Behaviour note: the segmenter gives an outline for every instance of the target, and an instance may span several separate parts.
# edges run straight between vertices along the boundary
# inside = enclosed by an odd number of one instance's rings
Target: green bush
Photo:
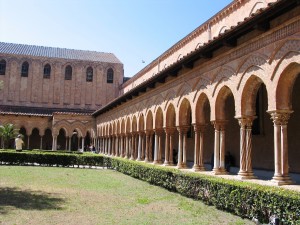
[[[241,217],[249,218],[250,219],[254,217],[265,223],[269,222],[269,217],[276,214],[284,224],[300,224],[300,193],[276,187],[264,186],[243,181],[231,180],[195,173],[182,172],[176,169],[166,168],[159,166],[117,158],[111,158],[104,156],[104,165],[110,168],[131,176],[165,188],[172,191],[175,191],[185,196],[198,200],[202,200],[207,204],[216,206],[219,209],[231,212]]]
[[[64,166],[64,167],[84,165],[93,166],[103,166],[103,158],[99,155],[93,154],[82,154],[66,153],[62,153],[43,151],[45,152],[37,151],[24,151],[20,152],[12,151],[5,151],[1,150],[0,153],[0,162],[7,164],[16,165],[38,164],[42,166]]]
[[[102,155],[87,153],[82,154],[32,151],[27,151],[19,152],[2,150],[0,153],[0,162],[7,164],[18,165],[37,164],[47,166],[77,166],[81,165],[90,166],[101,166],[118,171],[138,179],[149,182],[151,184],[160,186],[183,195],[197,200],[201,200],[207,204],[216,206],[219,209],[228,211],[242,217],[251,218],[255,217],[264,223],[268,222],[270,216],[277,215],[284,224],[300,224],[300,193],[276,187],[264,186],[243,181],[231,180],[225,179],[218,177],[205,175],[197,173],[182,172],[180,170],[147,164],[143,162],[132,161],[120,158],[113,158]]]

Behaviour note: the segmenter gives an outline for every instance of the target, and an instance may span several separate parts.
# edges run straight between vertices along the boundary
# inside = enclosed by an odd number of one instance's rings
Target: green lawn
[[[110,170],[80,169],[67,168],[16,166],[0,166],[0,224],[29,224],[33,225],[52,224],[71,225],[76,224],[80,225],[89,224],[166,224],[212,224],[216,225],[231,224],[253,224],[252,222],[218,210],[211,206],[205,205],[201,202],[190,199],[138,180],[120,173]]]

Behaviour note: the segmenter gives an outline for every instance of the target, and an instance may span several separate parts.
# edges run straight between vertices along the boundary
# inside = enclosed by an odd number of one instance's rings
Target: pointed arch
[[[163,128],[164,121],[163,120],[163,112],[161,108],[162,107],[158,107],[157,112],[156,110],[155,121],[155,129],[162,128]]]
[[[144,115],[141,113],[138,120],[138,125],[139,131],[144,131],[145,129],[145,124],[143,123],[145,123],[144,119]]]
[[[131,131],[131,127],[130,123],[131,125],[130,119],[131,118],[127,117],[126,122],[126,128],[125,126],[126,133],[130,133]]]
[[[195,113],[195,120],[196,124],[204,124],[208,122],[210,120],[206,118],[205,117],[205,109],[208,108],[210,112],[210,109],[211,108],[208,96],[204,93],[201,93],[196,102]],[[209,112],[209,117],[210,115],[210,113]]]
[[[215,106],[215,119],[218,120],[226,120],[225,106],[226,100],[228,97],[232,95],[233,97],[233,94],[231,90],[228,86],[224,85],[220,90],[217,95]]]
[[[121,123],[121,133],[124,134],[125,134],[125,130],[126,132],[125,127],[125,122],[124,118],[122,118]]]
[[[135,115],[134,114],[132,121],[132,132],[137,132],[137,120]]]
[[[181,125],[185,126],[190,125],[192,120],[191,115],[191,105],[188,99],[186,98],[184,98],[181,103],[179,109],[179,123],[180,127]]]
[[[292,96],[293,88],[295,81],[297,77],[300,73],[300,64],[295,62],[290,64],[289,64],[283,71],[280,76],[276,89],[276,109],[285,110],[291,110],[292,108]]]
[[[242,92],[241,103],[241,115],[244,116],[255,116],[256,112],[256,99],[257,93],[260,87],[263,82],[260,78],[254,75],[252,75],[246,82]]]
[[[146,120],[146,130],[150,131],[148,130],[153,130],[153,115],[151,110],[150,109],[147,113]]]
[[[176,125],[176,115],[175,108],[173,104],[169,104],[167,109],[166,112],[166,127],[175,127]]]

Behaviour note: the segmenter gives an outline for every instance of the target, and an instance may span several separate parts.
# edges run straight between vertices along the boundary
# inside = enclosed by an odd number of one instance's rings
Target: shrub
[[[162,167],[119,158],[111,158],[104,156],[104,165],[110,168],[131,176],[165,188],[172,191],[175,191],[185,196],[198,200],[202,200],[207,204],[216,206],[219,209],[231,212],[241,217],[245,217],[250,219],[254,217],[265,223],[269,221],[270,216],[277,215],[284,224],[300,224],[300,193],[276,187],[264,186],[243,181],[231,180],[195,173],[182,172],[176,169]]]
[[[81,165],[96,166],[103,166],[103,157],[97,155],[66,153],[61,153],[45,151],[44,152],[38,151],[24,151],[20,152],[12,151],[0,151],[0,162],[15,165],[38,164],[42,166],[77,166]]]

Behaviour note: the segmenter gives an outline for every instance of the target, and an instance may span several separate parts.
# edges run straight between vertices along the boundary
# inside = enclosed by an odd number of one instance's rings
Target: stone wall
[[[5,105],[13,105],[28,106],[52,108],[89,109],[95,110],[99,108],[115,98],[119,95],[119,88],[123,81],[123,65],[119,64],[95,62],[70,60],[23,56],[14,55],[0,54],[0,60],[4,59],[6,62],[6,71],[5,75],[0,75],[0,80],[4,80],[4,89],[0,91],[0,104]],[[21,77],[21,66],[26,60],[29,64],[29,72],[28,77]],[[93,82],[86,82],[86,70],[90,65],[93,69]],[[49,79],[43,78],[43,69],[46,64],[50,64],[51,68],[51,74]],[[112,68],[114,72],[114,83],[107,83],[107,69]],[[72,80],[65,80],[65,69],[68,65],[72,66]]]

